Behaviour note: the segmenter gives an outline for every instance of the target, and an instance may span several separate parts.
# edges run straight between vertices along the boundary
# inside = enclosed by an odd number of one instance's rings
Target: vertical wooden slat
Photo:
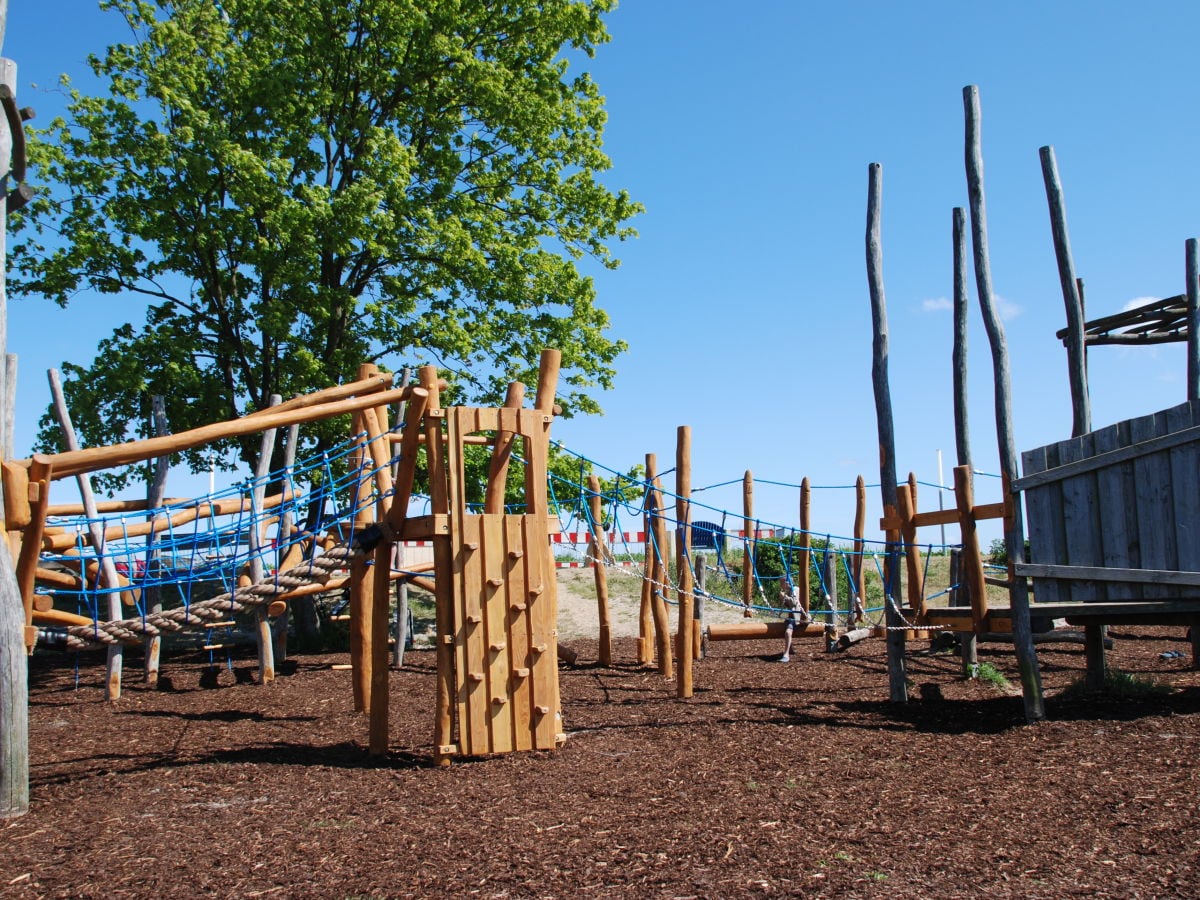
[[[1115,568],[1136,568],[1136,518],[1134,516],[1132,534],[1130,527],[1130,512],[1136,510],[1131,490],[1132,462],[1102,468],[1096,472],[1097,512],[1100,525],[1102,549],[1102,565]],[[1097,455],[1123,447],[1118,425],[1114,424],[1093,433],[1093,446]],[[1137,588],[1133,585],[1113,582],[1108,585],[1108,597],[1111,601],[1136,600]]]
[[[1174,533],[1172,542],[1177,551],[1176,564],[1180,571],[1200,571],[1200,444],[1194,442],[1171,449],[1169,453],[1169,461],[1173,510]],[[1174,433],[1195,425],[1190,404],[1184,404],[1167,411],[1167,433]]]
[[[1095,473],[1090,472],[1066,479],[1061,483],[1062,499],[1062,517],[1065,528],[1065,565],[1097,567],[1102,564],[1102,550],[1100,542],[1100,525],[1095,493]],[[1094,455],[1094,442],[1089,434],[1059,443],[1059,464],[1064,465]],[[1079,602],[1103,602],[1108,598],[1103,583],[1083,581],[1071,581],[1068,599]]]
[[[966,584],[971,603],[973,620],[976,632],[985,630],[988,605],[986,585],[974,513],[973,476],[969,466],[956,466],[952,471],[962,545],[960,577]]]
[[[1172,538],[1175,532],[1169,455],[1165,452],[1157,452],[1136,458],[1133,464],[1135,476],[1138,531],[1142,568],[1172,570],[1176,568],[1177,558]],[[1151,414],[1130,421],[1130,437],[1134,444],[1167,433],[1166,414]],[[1160,585],[1144,585],[1142,594],[1145,599],[1167,599],[1180,596],[1180,588]]]
[[[1029,489],[1025,493],[1025,501],[1027,506],[1031,561],[1040,564],[1061,564],[1056,524],[1061,521],[1061,492],[1056,482]],[[1040,447],[1022,454],[1023,473],[1027,476],[1045,471],[1048,467],[1047,447]],[[1059,584],[1053,579],[1034,579],[1034,599],[1039,602],[1059,602],[1062,593]]]
[[[756,546],[754,530],[753,505],[753,478],[751,470],[746,470],[743,477],[743,536],[742,597],[745,617],[750,617],[752,613],[751,608],[753,601]]]
[[[503,518],[506,553],[505,570],[505,584],[507,609],[505,618],[509,647],[510,669],[509,678],[514,737],[514,749],[519,750],[531,750],[534,743],[530,725],[532,718],[532,699],[531,672],[533,664],[527,615],[530,580],[529,565],[534,562],[524,541],[522,525],[525,517],[509,515]]]
[[[487,680],[487,711],[490,739],[489,752],[502,753],[514,749],[514,710],[510,700],[510,676],[512,665],[507,628],[507,574],[504,520],[502,515],[471,516],[482,523],[483,576],[485,643],[485,657]]]

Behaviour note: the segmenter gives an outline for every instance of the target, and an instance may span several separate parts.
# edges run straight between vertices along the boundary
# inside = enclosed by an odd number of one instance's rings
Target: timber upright
[[[446,764],[453,755],[473,756],[514,751],[552,749],[563,741],[557,665],[557,602],[555,573],[549,545],[550,522],[547,495],[549,438],[560,359],[558,350],[543,352],[535,408],[440,408],[434,392],[425,415],[425,436],[430,472],[431,516],[408,521],[404,537],[429,538],[434,544],[437,611],[438,694],[435,741],[439,763]],[[507,457],[516,436],[524,442],[526,508],[522,514],[467,512],[465,453],[468,444],[494,443],[488,495],[503,491]],[[429,366],[421,371],[422,385],[436,384],[436,373]]]

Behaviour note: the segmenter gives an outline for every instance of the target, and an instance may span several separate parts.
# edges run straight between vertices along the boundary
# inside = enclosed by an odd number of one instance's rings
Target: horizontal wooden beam
[[[57,479],[135,463],[188,450],[217,440],[243,436],[276,428],[316,421],[367,408],[408,400],[423,388],[409,386],[302,408],[297,408],[276,412],[274,408],[234,420],[203,426],[183,432],[110,446],[89,448],[50,455],[46,458],[53,465],[52,478]],[[28,466],[30,460],[19,460],[18,464]]]
[[[1193,426],[1173,433],[1154,438],[1083,459],[1055,467],[1017,479],[1012,485],[1012,494],[1076,476],[1200,440],[1200,426]]]
[[[1200,586],[1200,572],[1120,568],[1037,564],[1029,563],[1014,565],[1016,575],[1061,580],[1115,582],[1124,583],[1187,586]]]
[[[732,623],[725,624],[715,623],[708,627],[708,641],[725,641],[767,639],[782,639],[786,633],[786,623],[782,621],[766,622]],[[794,628],[793,636],[814,635],[824,635],[827,626],[819,622],[811,622],[806,624],[797,623]]]

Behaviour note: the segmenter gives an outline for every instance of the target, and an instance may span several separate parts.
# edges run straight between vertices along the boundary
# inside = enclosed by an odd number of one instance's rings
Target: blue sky
[[[600,305],[612,316],[613,334],[629,342],[615,390],[600,397],[606,416],[556,424],[555,437],[603,465],[623,469],[655,451],[663,468],[673,465],[676,425],[692,425],[694,485],[739,479],[747,467],[764,480],[829,485],[878,480],[871,370],[871,325],[864,259],[867,164],[879,161],[884,169],[883,242],[899,472],[936,482],[936,450],[953,464],[950,351],[951,209],[966,204],[961,88],[980,85],[993,281],[1006,309],[1018,448],[1026,449],[1069,436],[1071,424],[1065,352],[1053,333],[1065,324],[1037,148],[1054,145],[1064,186],[1076,267],[1086,284],[1089,316],[1116,313],[1138,298],[1167,296],[1184,290],[1184,240],[1200,233],[1193,41],[1200,19],[1196,3],[866,3],[750,2],[737,8],[707,0],[627,0],[608,20],[613,39],[587,64],[608,100],[609,183],[646,204],[638,239],[619,247],[620,269],[595,272]],[[44,125],[61,105],[52,89],[61,71],[85,82],[84,55],[122,36],[120,23],[87,0],[11,0],[4,54],[19,63],[19,102],[35,106]],[[21,356],[15,450],[26,453],[48,398],[44,370],[67,359],[84,361],[122,313],[116,302],[84,297],[66,313],[32,300],[10,301],[9,348]],[[1185,400],[1183,346],[1148,349],[1099,348],[1091,354],[1093,421],[1097,427]],[[970,338],[971,431],[976,466],[996,472],[990,353],[976,308]],[[815,496],[815,528],[847,534],[853,521],[852,494],[823,490]],[[761,485],[755,511],[769,521],[796,523],[798,491]],[[715,506],[739,509],[740,488],[698,495]],[[985,479],[976,488],[981,502],[998,499],[998,485]],[[925,491],[921,506],[937,505],[932,491]]]

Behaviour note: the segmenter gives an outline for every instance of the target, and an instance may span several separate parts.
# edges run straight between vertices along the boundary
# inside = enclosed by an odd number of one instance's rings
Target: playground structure
[[[227,423],[110,447],[71,450],[4,464],[5,516],[26,618],[25,641],[30,650],[39,638],[71,648],[109,646],[108,697],[121,695],[122,645],[147,642],[147,671],[156,675],[158,652],[149,646],[165,632],[229,627],[239,614],[252,613],[257,623],[260,683],[273,680],[276,654],[286,652],[287,601],[307,594],[349,591],[355,706],[369,714],[371,753],[387,750],[390,583],[400,579],[424,579],[436,591],[438,688],[435,733],[438,758],[552,747],[561,739],[557,676],[555,579],[549,549],[546,461],[559,354],[544,352],[535,409],[439,408],[440,383],[432,366],[420,369],[420,386],[391,387],[393,377],[365,368],[354,383],[309,394]],[[259,470],[236,496],[170,503],[160,510],[124,500],[103,505],[119,521],[105,524],[83,479],[87,520],[54,525],[49,514],[79,515],[81,508],[48,505],[50,481],[156,458],[219,439],[259,432],[265,435]],[[275,430],[350,413],[353,436],[343,447],[305,465],[305,471],[266,472]],[[464,464],[467,447],[490,445],[489,506],[499,497],[500,512],[475,515],[467,509]],[[509,460],[518,439],[523,447],[525,504],[521,515],[502,509]],[[433,563],[402,570],[393,567],[393,546],[403,540],[428,540],[434,547]],[[429,514],[408,515],[419,452],[422,448],[430,478]],[[89,616],[55,609],[50,590],[90,597]],[[225,589],[213,596],[193,595],[197,584],[216,582]],[[388,429],[388,405],[404,404],[397,428]],[[179,604],[163,604],[168,587],[179,591]],[[104,620],[98,599],[103,595],[115,611]],[[302,529],[295,524],[315,511],[317,519]],[[126,517],[138,512],[149,521],[130,525]],[[297,486],[301,474],[313,485],[303,493]],[[264,559],[276,561],[265,575]],[[123,617],[122,602],[135,614]]]

